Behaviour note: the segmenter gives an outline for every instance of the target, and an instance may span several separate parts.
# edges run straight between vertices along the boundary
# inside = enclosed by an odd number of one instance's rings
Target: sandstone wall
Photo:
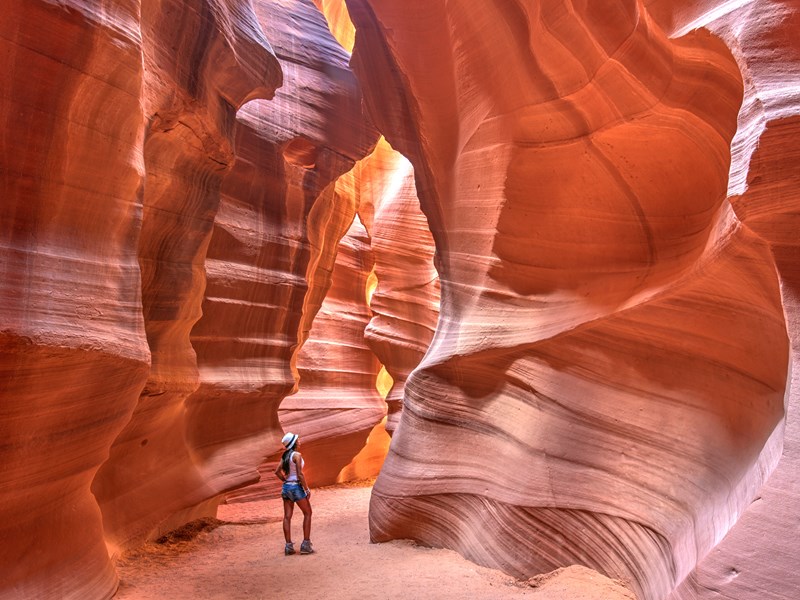
[[[300,433],[307,480],[312,486],[329,485],[337,481],[340,471],[348,465],[364,446],[370,433],[386,414],[386,406],[376,387],[376,381],[381,364],[364,340],[364,330],[371,316],[367,301],[367,279],[373,268],[374,258],[367,232],[357,217],[339,247],[332,277],[332,285],[313,324],[309,338],[298,355],[299,392],[282,402],[279,415],[283,430]]]
[[[4,90],[0,100],[0,185],[3,191],[0,206],[0,304],[2,328],[0,422],[0,532],[1,598],[53,598],[110,595],[116,583],[103,540],[101,514],[89,487],[113,440],[128,419],[147,375],[150,356],[142,317],[137,244],[142,215],[144,115],[140,100],[143,75],[138,6],[133,2],[44,2],[10,1],[0,6],[0,68]]]
[[[477,2],[461,0],[8,0],[0,6],[0,187],[0,573],[0,598],[109,598],[118,583],[109,557],[199,515],[211,515],[223,495],[255,481],[279,446],[281,400],[285,423],[308,442],[309,476],[318,483],[369,476],[388,444],[375,379],[381,362],[394,379],[385,427],[395,433],[387,463],[375,487],[370,514],[372,539],[413,538],[523,577],[576,563],[631,581],[642,599],[794,599],[800,582],[797,572],[798,362],[800,107],[800,4],[795,0],[630,0]],[[378,282],[368,311],[364,293],[369,279]],[[265,484],[237,492],[242,499],[272,488]]]
[[[115,441],[92,486],[103,515],[106,536],[112,549],[145,540],[159,526],[169,528],[186,522],[181,513],[214,497],[186,438],[191,427],[186,421],[186,398],[197,388],[199,380],[196,355],[188,336],[200,316],[205,284],[205,257],[219,203],[221,182],[233,163],[233,125],[237,108],[254,96],[270,97],[281,81],[280,68],[251,11],[236,11],[224,3],[146,2],[141,3],[141,27],[145,76],[141,93],[147,121],[143,151],[143,219],[138,241],[138,260],[141,268],[142,310],[152,361],[148,378],[130,421]]]
[[[364,333],[367,341],[392,378],[392,385],[386,398],[388,409],[386,428],[390,433],[396,429],[401,414],[406,378],[420,362],[430,344],[438,317],[440,291],[438,274],[434,266],[434,246],[427,220],[421,210],[416,192],[413,168],[409,162],[382,139],[373,154],[360,164],[361,169],[358,174],[359,213],[370,233],[375,259],[374,275],[376,286],[369,305],[374,315]]]
[[[335,42],[313,2],[258,2],[255,13],[249,0],[77,2],[9,2],[0,7],[0,70],[6,83],[0,109],[5,134],[0,145],[2,280],[2,427],[0,505],[3,540],[0,598],[109,598],[117,582],[108,556],[198,515],[212,514],[220,494],[257,478],[257,464],[276,447],[280,432],[276,412],[281,398],[295,386],[293,361],[329,286],[336,246],[355,215],[354,206],[336,204],[332,182],[372,149],[378,135],[363,117],[358,87],[347,66],[348,55]],[[255,98],[269,99],[284,84],[274,102],[252,102],[237,116],[237,109]]]
[[[260,2],[256,8],[264,30],[273,45],[284,72],[284,84],[272,102],[253,101],[240,112],[237,163],[223,187],[223,218],[218,219],[212,238],[207,265],[209,280],[202,317],[192,335],[200,366],[201,388],[186,402],[192,430],[191,443],[205,463],[206,476],[214,482],[218,493],[229,491],[257,479],[256,466],[277,447],[281,431],[276,412],[281,399],[297,389],[297,354],[329,289],[340,239],[345,235],[356,214],[352,198],[335,192],[336,180],[369,152],[377,140],[377,132],[365,122],[359,88],[347,65],[348,56],[329,33],[325,19],[311,2]],[[219,458],[235,451],[234,471],[229,458]]]
[[[370,518],[373,540],[407,537],[454,548],[476,561],[522,576],[577,562],[633,582],[642,598],[663,598],[692,571],[700,558],[718,543],[752,500],[779,457],[789,351],[780,290],[769,248],[736,218],[727,199],[730,150],[744,89],[739,66],[723,42],[702,30],[670,40],[639,2],[533,3],[411,2],[402,7],[366,0],[347,1],[358,32],[353,61],[374,118],[390,143],[413,162],[420,200],[436,241],[442,289],[441,314],[431,349],[407,383],[403,416],[373,496]]]
[[[734,140],[729,193],[734,210],[744,226],[769,243],[778,275],[788,334],[791,339],[792,357],[785,399],[786,421],[774,434],[777,451],[783,446],[779,465],[728,536],[713,549],[672,598],[691,599],[726,597],[745,599],[766,597],[785,600],[795,597],[800,586],[800,573],[793,567],[798,550],[796,516],[800,510],[800,495],[797,490],[797,473],[800,466],[800,425],[796,416],[800,406],[798,382],[798,296],[800,253],[797,234],[800,212],[798,181],[800,170],[799,114],[800,78],[800,2],[692,3],[655,1],[648,7],[673,37],[691,27],[706,27],[722,38],[732,51],[744,77],[744,99]]]

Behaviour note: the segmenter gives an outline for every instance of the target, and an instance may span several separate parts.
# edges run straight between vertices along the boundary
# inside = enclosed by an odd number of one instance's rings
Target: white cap
[[[282,438],[282,443],[286,449],[287,448],[294,446],[299,436],[288,431]]]

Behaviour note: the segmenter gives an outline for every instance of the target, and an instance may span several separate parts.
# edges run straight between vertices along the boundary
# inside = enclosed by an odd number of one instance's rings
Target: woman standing
[[[281,441],[286,449],[275,472],[276,476],[283,481],[282,494],[284,509],[283,530],[286,542],[285,549],[285,555],[295,554],[293,543],[291,539],[291,521],[295,503],[299,506],[304,515],[303,524],[304,539],[300,548],[300,554],[309,554],[314,552],[310,538],[312,509],[310,503],[310,492],[303,473],[304,461],[301,455],[297,450],[299,446],[297,434],[287,432]]]

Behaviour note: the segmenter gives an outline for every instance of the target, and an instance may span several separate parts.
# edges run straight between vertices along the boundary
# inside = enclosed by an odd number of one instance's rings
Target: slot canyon
[[[800,596],[800,151],[800,0],[4,0],[0,8],[0,533],[0,600],[109,600],[121,585],[116,559],[198,519],[215,518],[222,508],[270,499],[279,510],[280,483],[273,475],[287,430],[301,435],[308,482],[315,488],[375,479],[365,520],[377,549],[396,539],[448,550],[521,581],[576,565],[625,583],[638,600],[797,600]]]

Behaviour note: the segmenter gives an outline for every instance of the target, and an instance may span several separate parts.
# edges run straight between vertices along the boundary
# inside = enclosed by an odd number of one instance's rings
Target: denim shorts
[[[281,495],[283,499],[289,500],[295,502],[305,499],[307,495],[299,482],[285,482],[282,487],[282,491]]]

